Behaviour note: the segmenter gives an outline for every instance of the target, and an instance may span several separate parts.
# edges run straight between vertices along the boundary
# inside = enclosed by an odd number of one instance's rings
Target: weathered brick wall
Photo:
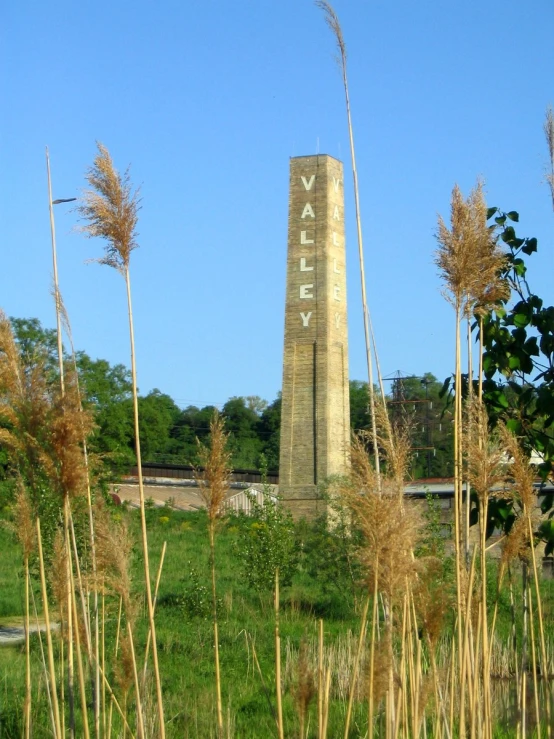
[[[296,516],[313,516],[317,511],[317,487],[330,475],[343,473],[348,469],[350,428],[349,415],[348,353],[345,259],[343,163],[327,155],[291,158],[290,173],[287,273],[280,465],[280,491]]]

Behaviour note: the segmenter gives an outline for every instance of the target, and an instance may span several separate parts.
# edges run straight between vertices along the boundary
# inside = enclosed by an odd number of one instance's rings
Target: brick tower
[[[347,312],[345,262],[343,166],[341,162],[326,154],[291,158],[290,170],[287,274],[279,481],[280,492],[295,516],[312,516],[321,511],[317,501],[318,485],[331,475],[344,473],[348,470],[350,438]]]

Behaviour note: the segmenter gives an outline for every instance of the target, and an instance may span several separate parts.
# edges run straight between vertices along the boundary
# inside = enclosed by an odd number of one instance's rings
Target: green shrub
[[[250,515],[240,514],[231,518],[231,526],[236,527],[238,531],[234,547],[241,573],[249,587],[253,589],[259,594],[271,592],[274,587],[276,570],[279,569],[279,579],[281,586],[289,585],[297,568],[298,560],[298,548],[294,533],[294,524],[291,513],[266,493],[261,504],[252,497],[252,509]]]

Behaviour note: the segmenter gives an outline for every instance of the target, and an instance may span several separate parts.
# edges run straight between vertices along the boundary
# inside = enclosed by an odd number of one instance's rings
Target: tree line
[[[198,441],[207,441],[210,423],[216,409],[222,414],[228,434],[233,467],[237,469],[263,469],[278,471],[281,406],[280,395],[269,403],[257,396],[232,397],[219,409],[212,405],[179,407],[169,395],[156,388],[138,399],[143,461],[177,464],[198,464]],[[101,456],[113,472],[125,472],[135,463],[131,371],[122,364],[112,365],[104,359],[92,359],[85,351],[76,351],[75,358],[84,405],[93,410],[96,425],[91,442],[91,451]],[[410,425],[413,452],[412,477],[446,477],[452,474],[452,443],[451,416],[446,398],[441,397],[442,384],[430,372],[421,377],[399,377],[393,380],[388,399],[393,421]],[[54,382],[57,372],[57,342],[55,330],[44,328],[37,319],[11,318],[13,330],[25,363],[29,368],[42,362]],[[352,379],[350,383],[350,415],[352,430],[366,430],[370,428],[368,389],[367,383]],[[0,452],[0,464],[6,463],[6,456]]]

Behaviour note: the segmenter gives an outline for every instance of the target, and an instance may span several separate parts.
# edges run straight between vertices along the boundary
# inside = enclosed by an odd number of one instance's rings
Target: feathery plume
[[[216,411],[210,423],[210,446],[206,445],[198,441],[198,456],[200,468],[195,471],[195,477],[199,486],[202,497],[206,505],[210,521],[214,521],[220,514],[222,505],[229,487],[229,478],[231,471],[230,463],[231,455],[227,447],[228,436],[224,428],[224,420]]]
[[[551,191],[553,210],[554,208],[554,115],[552,107],[548,106],[546,114],[546,117],[544,125],[544,130],[549,153],[550,171],[547,173],[546,178]]]
[[[105,254],[98,262],[114,268],[123,274],[128,270],[131,252],[138,247],[136,229],[140,207],[139,189],[133,191],[130,180],[129,167],[122,176],[116,170],[107,148],[102,143],[97,142],[98,153],[86,174],[86,178],[92,189],[84,191],[82,201],[77,210],[86,223],[82,230],[89,237],[100,237],[106,241]]]

